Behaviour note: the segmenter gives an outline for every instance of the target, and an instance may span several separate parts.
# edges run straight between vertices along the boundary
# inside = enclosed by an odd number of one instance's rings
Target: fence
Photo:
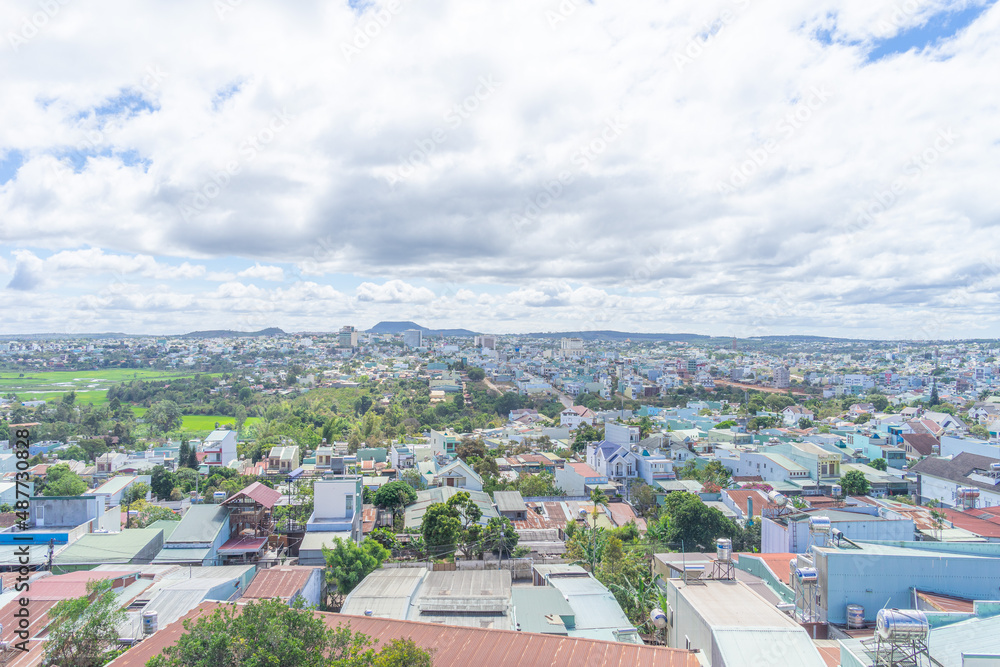
[[[455,564],[458,570],[485,570],[500,569],[510,571],[513,580],[531,580],[532,576],[534,560],[529,558],[521,558],[517,559],[505,559],[501,561],[491,561],[479,560],[459,561]]]

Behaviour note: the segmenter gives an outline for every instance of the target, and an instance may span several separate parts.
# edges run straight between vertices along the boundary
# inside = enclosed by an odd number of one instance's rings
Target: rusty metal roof
[[[289,600],[301,591],[315,571],[320,568],[301,566],[281,566],[259,571],[255,576],[242,598],[261,598],[268,599],[277,597],[285,600]]]
[[[281,496],[279,492],[259,482],[254,482],[221,503],[223,505],[227,505],[234,504],[237,498],[248,497],[265,507],[269,509],[273,508]]]
[[[968,599],[916,590],[915,592],[918,599],[932,608],[942,612],[955,612],[974,613],[974,602]]]
[[[410,639],[423,648],[434,650],[434,667],[486,667],[511,665],[557,667],[578,667],[592,665],[607,667],[700,667],[695,654],[678,649],[504,630],[449,626],[419,622],[321,612],[313,612],[323,618],[329,628],[349,623],[352,631],[365,633],[383,643],[402,638]],[[110,663],[109,667],[140,667],[166,647],[174,644],[184,631],[181,620],[169,625]],[[214,602],[204,602],[185,617],[193,619],[209,614],[220,605]]]
[[[48,622],[48,611],[59,601],[55,599],[37,599],[32,595],[27,607],[28,613],[30,637],[35,637],[45,626]],[[28,641],[29,652],[15,651],[9,661],[4,664],[8,667],[27,667],[39,664],[43,658],[44,642],[36,639],[32,639]],[[0,624],[3,628],[2,640],[14,643],[22,641],[15,633],[18,629],[18,619],[13,616],[21,607],[18,599],[14,599],[0,610]]]
[[[267,541],[267,537],[237,537],[227,540],[218,550],[219,552],[238,553],[249,553],[261,551],[265,546]]]

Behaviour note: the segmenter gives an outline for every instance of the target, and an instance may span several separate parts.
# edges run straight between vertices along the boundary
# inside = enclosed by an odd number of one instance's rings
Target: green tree
[[[654,490],[650,485],[643,483],[636,483],[631,490],[631,501],[633,506],[640,516],[646,517],[654,514],[657,507],[656,494]]]
[[[327,566],[327,581],[335,587],[336,594],[341,600],[352,590],[370,573],[379,567],[386,558],[390,557],[389,551],[377,541],[369,538],[364,539],[360,546],[350,539],[336,538],[334,548],[329,548],[324,545],[322,549]]]
[[[184,621],[185,632],[174,646],[165,648],[161,654],[147,662],[147,667],[357,667],[374,664],[396,665],[396,662],[378,663],[381,652],[375,653],[373,640],[362,633],[352,633],[348,624],[329,629],[322,618],[303,608],[300,597],[291,607],[278,599],[253,601],[246,605],[218,607],[211,615]],[[400,651],[397,647],[385,654],[390,659]],[[428,662],[415,662],[424,666]],[[389,643],[384,651],[395,643]]]
[[[870,490],[870,484],[861,471],[855,470],[850,470],[841,477],[840,483],[844,496],[854,496],[867,495]]]
[[[417,495],[413,487],[404,481],[397,480],[381,486],[374,494],[373,499],[373,503],[377,506],[383,509],[392,510],[394,517],[398,512],[402,511],[404,507],[417,501]]]
[[[139,512],[134,523],[136,528],[144,528],[155,522],[160,520],[175,521],[180,521],[181,517],[170,509],[166,507],[148,504],[146,504]]]
[[[444,503],[433,503],[426,510],[422,520],[421,531],[428,552],[431,557],[442,557],[454,553],[461,536],[463,525],[457,507]]]
[[[126,520],[126,528],[131,527],[131,517],[128,513],[132,505],[138,501],[145,499],[150,490],[150,486],[143,482],[134,482],[126,488],[121,497],[121,503],[125,506],[127,519]]]
[[[977,438],[983,440],[987,440],[990,438],[990,434],[987,428],[981,425],[977,424],[972,426],[969,430],[970,434]]]
[[[79,447],[85,451],[87,456],[87,460],[92,461],[96,461],[96,458],[109,451],[108,445],[104,439],[99,438],[83,439],[79,443]]]
[[[163,400],[152,404],[146,412],[144,416],[145,421],[155,428],[159,433],[167,433],[180,427],[182,423],[182,413],[177,403],[172,400]]]
[[[176,479],[174,474],[161,465],[156,465],[151,472],[151,481],[150,486],[153,492],[159,499],[164,500],[169,498],[173,489],[176,484]]]
[[[400,475],[400,480],[405,482],[416,490],[424,489],[425,483],[424,479],[416,468],[409,468],[402,471]]]
[[[88,486],[76,473],[72,472],[67,464],[58,464],[49,467],[46,472],[44,495],[53,497],[60,496],[78,496],[87,490]]]
[[[667,536],[668,542],[683,543],[686,550],[694,550],[697,546],[706,549],[711,548],[715,539],[725,536],[732,537],[737,531],[737,526],[717,509],[706,506],[697,495],[684,492],[676,492],[668,494],[664,507],[669,517]]]
[[[515,485],[522,496],[527,498],[536,497],[561,496],[565,494],[561,489],[555,486],[555,478],[553,474],[546,472],[542,472],[534,474],[522,474],[517,480]]]
[[[467,371],[468,379],[474,382],[479,382],[485,379],[485,371],[480,368],[471,368]]]
[[[871,419],[872,415],[868,413],[862,413],[856,417],[853,421],[854,424],[863,424],[868,423]]]
[[[798,420],[798,428],[803,430],[810,429],[814,427],[814,422],[806,417],[803,417]]]
[[[491,518],[482,532],[482,543],[485,549],[502,557],[510,557],[517,545],[519,537],[511,521],[505,516]]]
[[[877,458],[872,460],[869,465],[873,468],[880,471],[886,471],[888,466],[887,461],[883,458]]]
[[[126,620],[126,613],[120,608],[117,595],[113,592],[110,580],[93,580],[87,583],[87,595],[57,602],[48,612],[49,623],[44,655],[45,664],[63,667],[98,667],[105,664],[114,654],[119,638],[118,625]]]
[[[884,412],[889,403],[888,399],[885,395],[877,393],[868,395],[868,400],[877,412]]]

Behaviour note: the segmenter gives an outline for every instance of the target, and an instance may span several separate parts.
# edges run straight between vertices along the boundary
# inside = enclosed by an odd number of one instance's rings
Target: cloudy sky
[[[748,336],[789,333],[913,339],[1000,336],[1000,247],[997,182],[1000,171],[1000,8],[980,0],[689,0],[610,2],[603,0],[394,0],[387,2],[224,0],[117,1],[5,0],[0,5],[0,333],[79,332],[181,333],[196,329],[335,330],[345,323],[366,328],[384,319],[495,332],[604,329]]]

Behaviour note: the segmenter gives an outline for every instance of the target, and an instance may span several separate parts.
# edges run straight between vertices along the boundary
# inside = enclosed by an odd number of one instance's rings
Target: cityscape
[[[205,331],[173,336],[0,336],[0,413],[2,421],[3,610],[7,664],[46,664],[56,656],[78,656],[99,612],[109,634],[87,640],[97,665],[191,664],[225,633],[220,655],[274,655],[308,665],[307,653],[332,661],[340,650],[325,630],[346,625],[366,642],[341,657],[402,665],[455,664],[485,650],[500,664],[522,664],[528,651],[555,665],[569,655],[603,664],[726,665],[758,664],[863,665],[886,659],[960,664],[963,654],[995,655],[1000,608],[1000,346],[997,341],[869,341],[799,336],[745,338],[593,332],[516,335],[427,328],[411,321],[383,321],[365,331],[347,324],[326,333]],[[287,646],[255,645],[268,622],[285,628]],[[294,617],[311,609],[319,634],[306,634]],[[91,607],[67,607],[81,594]],[[221,610],[243,609],[238,621]]]
[[[993,194],[1000,172],[1000,4],[991,0],[504,0],[172,0],[168,2],[3,0],[0,16],[0,667],[1000,667],[1000,200]]]

